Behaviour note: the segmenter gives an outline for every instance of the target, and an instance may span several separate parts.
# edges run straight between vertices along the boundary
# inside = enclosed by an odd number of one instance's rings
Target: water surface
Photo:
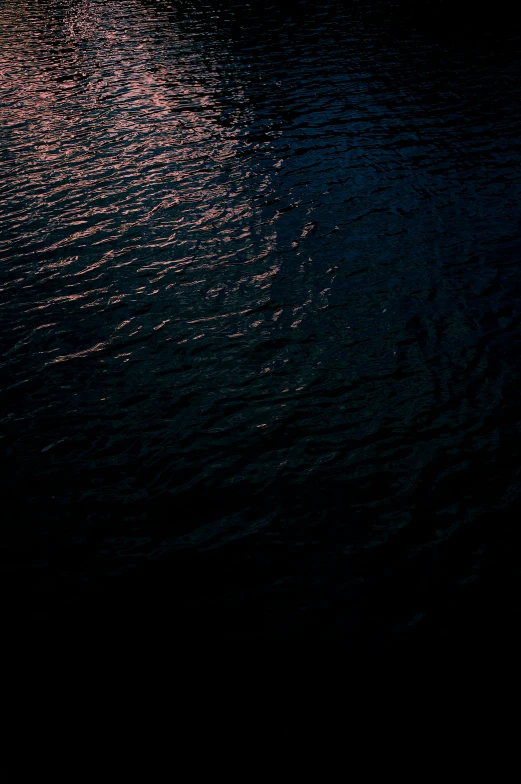
[[[283,5],[116,0],[4,0],[0,6],[0,124],[1,450],[4,511],[1,540],[4,570],[17,615],[26,621],[79,620],[104,612],[113,621],[130,617],[221,636],[281,637],[308,634],[351,641],[427,632],[436,635],[478,616],[491,625],[500,605],[510,614],[517,569],[516,516],[521,487],[521,176],[521,42],[508,25],[454,30],[434,3],[431,17],[415,15],[401,3],[296,2]]]

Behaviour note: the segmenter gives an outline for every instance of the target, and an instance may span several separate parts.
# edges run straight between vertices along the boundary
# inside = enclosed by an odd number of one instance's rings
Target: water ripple
[[[454,585],[475,573],[471,554],[486,546],[482,515],[513,507],[519,497],[520,302],[521,68],[519,41],[508,36],[455,41],[381,3],[299,2],[261,12],[232,2],[140,2],[136,0],[19,0],[0,7],[0,233],[2,464],[17,515],[6,536],[8,559],[22,575],[52,573],[68,593],[149,560],[174,564],[178,552],[229,552],[246,537],[238,563],[267,559],[250,590],[265,605],[268,629],[293,629],[327,603],[327,628],[342,629],[364,581],[378,586],[393,565],[411,562],[408,599],[401,598],[391,616],[399,624],[435,601],[422,583],[423,551],[430,552],[432,586],[441,585],[434,564],[442,547]],[[296,604],[271,598],[285,579],[296,582]]]

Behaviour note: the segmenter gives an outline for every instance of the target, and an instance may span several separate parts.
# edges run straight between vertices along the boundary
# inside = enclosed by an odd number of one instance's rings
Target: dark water
[[[10,613],[23,624],[149,624],[185,636],[334,640],[362,648],[398,640],[484,636],[516,628],[521,462],[521,42],[512,18],[453,20],[450,4],[424,4],[421,14],[405,3],[296,2],[277,7],[258,3],[115,0],[3,0],[0,4],[0,195],[2,564]]]

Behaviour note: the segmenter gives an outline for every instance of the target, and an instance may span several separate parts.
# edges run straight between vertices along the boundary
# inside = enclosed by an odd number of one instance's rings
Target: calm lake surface
[[[1,0],[0,7],[0,447],[3,506],[0,553],[11,615],[23,623],[156,623],[184,635],[290,640],[310,636],[364,647],[394,639],[436,639],[461,632],[486,636],[512,623],[518,574],[521,443],[521,40],[511,19],[491,27],[487,19],[454,28],[447,22],[450,5],[432,3],[420,17],[405,2],[295,2],[277,6],[258,3],[131,0]]]

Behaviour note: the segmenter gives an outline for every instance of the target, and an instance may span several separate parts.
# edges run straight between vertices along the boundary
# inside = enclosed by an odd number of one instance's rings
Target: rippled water
[[[444,630],[508,606],[517,575],[516,517],[521,488],[521,40],[503,29],[446,27],[438,4],[420,18],[400,3],[297,2],[275,7],[257,3],[114,0],[3,0],[0,5],[0,122],[1,449],[4,505],[1,545],[8,588],[23,619],[84,619],[102,608],[107,617],[149,619],[204,633],[286,638],[308,632],[348,640]]]

